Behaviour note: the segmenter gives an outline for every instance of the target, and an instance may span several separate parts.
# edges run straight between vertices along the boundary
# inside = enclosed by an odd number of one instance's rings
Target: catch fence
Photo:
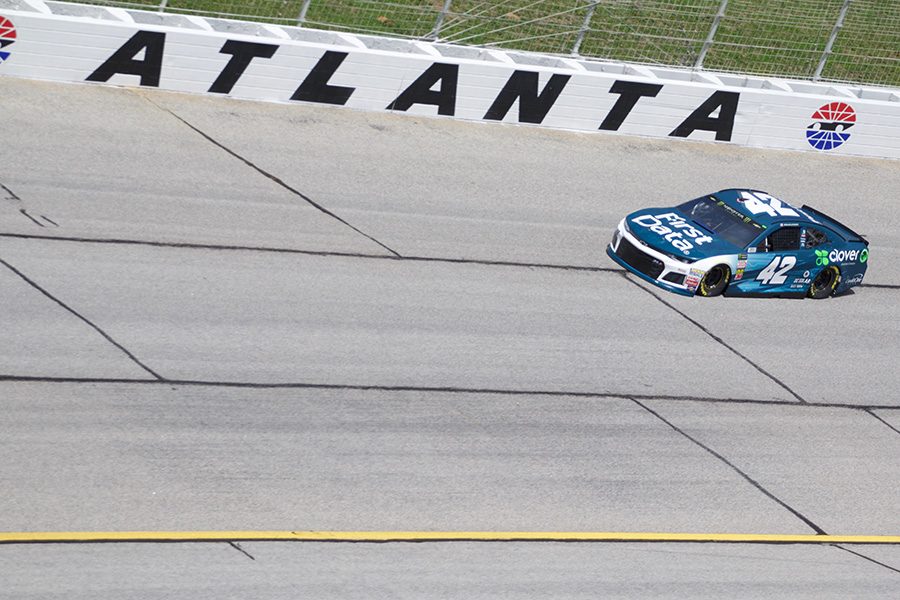
[[[812,80],[861,83],[900,87],[900,0],[492,0],[86,0],[97,4],[251,20],[368,34],[374,34],[641,63]]]

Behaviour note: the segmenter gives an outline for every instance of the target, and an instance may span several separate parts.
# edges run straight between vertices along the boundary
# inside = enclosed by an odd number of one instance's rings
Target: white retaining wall
[[[326,32],[306,29],[31,0],[0,0],[0,86],[3,76],[141,87],[277,102],[312,102],[372,111],[389,111],[481,121],[501,121],[570,130],[705,141],[836,154],[900,158],[900,90],[865,88],[648,67]]]

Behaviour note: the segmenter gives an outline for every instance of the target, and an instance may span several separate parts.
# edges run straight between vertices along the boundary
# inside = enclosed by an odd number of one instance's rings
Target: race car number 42
[[[785,283],[786,279],[786,275],[796,264],[796,257],[790,256],[776,257],[760,272],[756,279],[761,281],[765,285],[780,285]]]

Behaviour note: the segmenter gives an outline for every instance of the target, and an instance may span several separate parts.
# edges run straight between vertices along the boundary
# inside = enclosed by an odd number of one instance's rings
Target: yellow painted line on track
[[[340,542],[375,543],[396,542],[426,542],[451,541],[496,542],[524,541],[543,542],[565,541],[570,542],[713,542],[736,543],[845,544],[900,544],[900,535],[850,535],[782,534],[605,532],[535,532],[515,531],[501,532],[479,531],[129,531],[88,532],[0,532],[0,543],[75,543],[120,542],[186,542],[257,541]]]

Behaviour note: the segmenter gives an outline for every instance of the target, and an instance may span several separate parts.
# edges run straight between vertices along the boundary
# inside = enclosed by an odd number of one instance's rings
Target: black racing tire
[[[834,292],[840,281],[840,271],[836,265],[831,265],[826,267],[819,272],[810,285],[807,295],[811,298],[816,299],[822,299],[830,297]]]
[[[712,297],[721,295],[727,287],[731,278],[731,272],[729,266],[719,264],[707,271],[701,280],[697,290],[697,294],[704,297]]]

